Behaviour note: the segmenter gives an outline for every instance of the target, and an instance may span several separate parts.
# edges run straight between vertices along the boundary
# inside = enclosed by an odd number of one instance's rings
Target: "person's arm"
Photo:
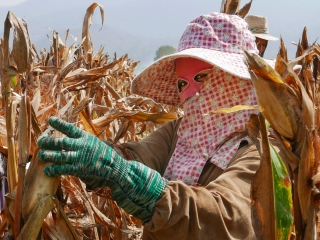
[[[144,228],[153,239],[165,240],[173,236],[177,239],[225,239],[255,239],[251,221],[251,207],[250,192],[251,182],[260,162],[260,157],[254,145],[250,145],[240,149],[233,158],[229,167],[215,180],[211,182],[205,187],[198,187],[188,186],[179,181],[170,181],[162,193],[155,206],[154,213],[150,221],[145,224]]]
[[[66,137],[58,138],[50,136],[52,129],[46,130],[39,138],[37,144],[41,149],[38,153],[38,158],[42,161],[53,163],[44,168],[45,174],[50,177],[54,177],[58,175],[72,175],[78,177],[86,184],[89,189],[93,189],[98,187],[107,186],[111,188],[113,197],[117,204],[129,213],[145,222],[149,220],[153,213],[155,203],[166,186],[168,181],[160,176],[158,172],[136,161],[128,161],[122,158],[114,149],[98,138],[56,117],[50,117],[48,122],[51,127],[66,135]]]
[[[133,142],[123,143],[121,150],[125,152],[127,158],[140,162],[149,167],[157,171],[162,175],[163,175],[167,165],[174,150],[177,140],[177,132],[181,119],[179,119],[167,123],[151,133],[145,138],[138,142]]]
[[[93,187],[110,186],[113,198],[124,210],[143,221],[146,229],[156,235],[156,239],[163,239],[173,236],[177,239],[208,239],[212,238],[221,239],[250,239],[252,235],[250,204],[250,186],[252,178],[259,164],[259,155],[254,145],[248,149],[242,148],[235,156],[230,166],[222,175],[205,187],[190,187],[179,181],[169,181],[165,179],[156,171],[138,162],[125,160],[120,156],[112,148],[96,137],[79,129],[72,125],[56,118],[49,118],[49,125],[68,136],[61,138],[50,137],[47,131],[38,139],[38,145],[41,149],[38,154],[40,160],[54,163],[43,170],[48,176],[67,175],[77,176],[88,185]]]

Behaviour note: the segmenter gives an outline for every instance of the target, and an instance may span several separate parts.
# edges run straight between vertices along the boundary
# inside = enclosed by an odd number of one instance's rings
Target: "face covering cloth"
[[[233,156],[238,149],[241,141],[245,139],[245,123],[249,120],[251,113],[258,113],[258,110],[242,110],[230,113],[218,113],[212,114],[213,111],[224,108],[230,108],[239,105],[253,106],[257,105],[256,95],[251,81],[238,78],[214,66],[201,86],[199,93],[184,102],[184,116],[178,130],[178,140],[175,149],[163,176],[169,180],[180,180],[189,185],[196,185],[205,164],[209,161],[222,169],[226,169]]]

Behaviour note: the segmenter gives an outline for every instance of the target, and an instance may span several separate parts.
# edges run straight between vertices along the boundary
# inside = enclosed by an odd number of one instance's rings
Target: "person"
[[[253,34],[256,38],[255,42],[256,40],[257,47],[259,51],[259,56],[264,57],[265,50],[266,50],[268,44],[268,40],[275,41],[279,39],[273,36],[268,33],[268,19],[265,17],[257,15],[249,15],[245,17],[245,21],[248,23],[248,27],[249,29]]]
[[[213,113],[218,109],[242,105],[255,106],[257,102],[255,93],[243,55],[243,49],[258,55],[255,38],[247,27],[247,23],[239,16],[213,12],[199,16],[188,24],[180,40],[176,53],[165,56],[155,62],[133,79],[131,89],[133,93],[151,98],[160,103],[181,106],[184,110],[184,117],[167,123],[139,142],[129,142],[121,144],[121,148],[114,145],[107,144],[96,137],[56,117],[50,117],[48,121],[50,126],[66,135],[63,139],[50,136],[51,130],[47,130],[38,138],[38,145],[41,149],[38,154],[39,160],[54,163],[44,168],[46,176],[72,175],[80,178],[91,189],[103,186],[110,186],[113,197],[117,204],[129,213],[143,221],[144,227],[143,239],[240,239],[255,239],[251,216],[250,188],[252,179],[261,162],[259,152],[245,131],[245,124],[256,110],[249,109],[226,113]]]

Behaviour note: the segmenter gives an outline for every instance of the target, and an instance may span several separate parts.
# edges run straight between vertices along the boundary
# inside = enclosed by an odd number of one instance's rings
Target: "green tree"
[[[155,61],[164,56],[175,53],[176,51],[177,50],[173,47],[168,45],[163,46],[159,47],[154,58],[154,62]]]

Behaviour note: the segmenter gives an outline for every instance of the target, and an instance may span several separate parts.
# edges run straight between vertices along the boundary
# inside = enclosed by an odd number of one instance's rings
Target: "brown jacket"
[[[198,182],[200,186],[188,186],[180,181],[170,181],[168,185],[157,202],[153,217],[144,226],[144,239],[179,240],[240,239],[255,239],[251,221],[250,192],[251,181],[260,163],[260,156],[255,146],[251,143],[245,142],[240,148],[232,159],[227,169],[224,171],[208,161],[205,166]],[[126,149],[127,154],[131,155],[131,159],[138,161],[159,172],[163,175],[169,160],[174,150],[177,139],[177,132],[180,121],[178,120],[166,124],[162,127],[138,143],[135,142],[123,144]]]

